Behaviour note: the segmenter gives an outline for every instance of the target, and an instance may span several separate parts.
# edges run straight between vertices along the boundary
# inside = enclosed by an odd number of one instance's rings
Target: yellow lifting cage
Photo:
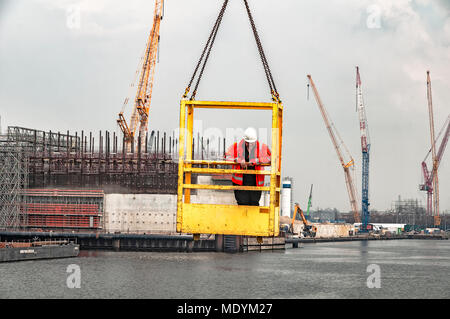
[[[179,162],[177,204],[177,232],[194,234],[197,239],[199,234],[243,235],[261,237],[269,237],[278,236],[279,232],[280,189],[282,138],[282,119],[283,107],[280,101],[272,103],[199,101],[182,99],[180,105]],[[194,112],[195,108],[220,109],[239,109],[272,111],[271,157],[270,170],[242,170],[218,168],[218,166],[226,166],[236,164],[235,162],[225,161],[193,160],[193,134]],[[270,206],[247,206],[191,203],[191,189],[270,191]],[[201,175],[222,174],[257,174],[270,175],[270,186],[259,187],[255,186],[209,185],[191,184],[192,173]]]

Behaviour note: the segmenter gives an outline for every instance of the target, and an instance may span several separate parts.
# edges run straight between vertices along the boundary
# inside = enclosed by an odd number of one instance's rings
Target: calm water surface
[[[298,249],[291,249],[281,252],[254,252],[238,254],[206,253],[159,253],[82,251],[78,258],[0,263],[0,298],[450,298],[450,242],[426,240],[393,240],[389,241],[307,244]],[[69,289],[66,282],[69,275],[66,271],[69,264],[79,265],[81,272],[81,288]],[[367,289],[368,267],[371,263],[379,265],[381,272],[381,288]]]

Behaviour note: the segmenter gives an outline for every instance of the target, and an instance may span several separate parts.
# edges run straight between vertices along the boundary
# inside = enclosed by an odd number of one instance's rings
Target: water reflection
[[[305,244],[302,249],[291,249],[285,252],[254,252],[238,254],[210,253],[170,253],[136,252],[81,251],[78,258],[33,261],[0,264],[0,273],[9,275],[0,277],[0,298],[187,298],[386,298],[450,298],[450,276],[447,275],[450,269],[450,245],[448,241],[397,240],[393,241],[370,241],[337,243]],[[382,289],[367,289],[367,264],[380,264],[382,277]],[[66,285],[67,276],[66,269],[69,264],[78,264],[81,269],[81,289],[68,289]]]

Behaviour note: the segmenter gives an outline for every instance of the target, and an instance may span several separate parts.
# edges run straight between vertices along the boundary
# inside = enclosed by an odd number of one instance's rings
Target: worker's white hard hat
[[[244,135],[243,137],[245,141],[249,143],[253,143],[256,142],[257,138],[257,134],[256,130],[252,127],[250,127],[245,130]]]

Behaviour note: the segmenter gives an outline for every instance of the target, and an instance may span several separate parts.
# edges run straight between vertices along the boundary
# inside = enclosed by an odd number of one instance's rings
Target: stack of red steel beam
[[[57,189],[28,189],[24,191],[24,195],[31,196],[40,196],[38,197],[47,196],[71,197],[103,197],[104,195],[103,190],[77,190]]]
[[[23,227],[52,228],[61,228],[96,229],[101,228],[101,223],[102,209],[100,204],[103,202],[104,193],[100,190],[68,190],[48,189],[40,190],[35,189],[31,190],[26,190],[25,193],[28,197],[28,201],[23,204]],[[93,199],[94,196],[99,199]]]

